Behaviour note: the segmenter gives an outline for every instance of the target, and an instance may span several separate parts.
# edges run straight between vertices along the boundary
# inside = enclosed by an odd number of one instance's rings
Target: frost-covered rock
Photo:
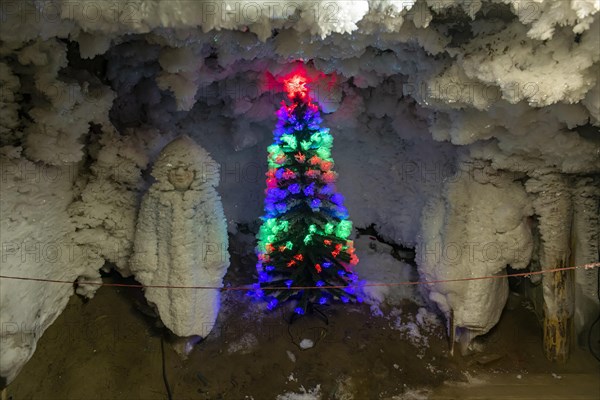
[[[361,255],[360,263],[355,267],[355,271],[363,282],[367,285],[362,288],[366,297],[365,302],[376,305],[384,302],[391,305],[398,305],[404,300],[418,301],[417,293],[414,286],[410,285],[384,286],[385,284],[403,282],[416,281],[416,268],[413,267],[393,257],[391,253],[392,247],[386,244],[376,240],[376,238],[369,236],[360,236],[354,242],[354,247]]]
[[[100,132],[92,137],[88,149],[93,162],[88,174],[81,174],[77,183],[79,190],[79,198],[68,207],[71,220],[78,228],[72,239],[87,256],[84,262],[84,281],[93,281],[99,278],[98,271],[107,261],[115,265],[123,276],[130,276],[128,262],[133,246],[137,211],[142,191],[145,187],[142,178],[142,170],[148,166],[150,155],[164,145],[165,139],[152,129],[138,129],[125,135],[120,135],[110,125],[101,128]],[[79,285],[77,293],[91,298],[99,286],[95,285]]]
[[[218,166],[211,158],[208,153],[188,137],[183,136],[169,143],[161,152],[152,169],[152,174],[156,180],[144,197],[139,211],[130,268],[140,282],[145,285],[190,286],[221,287],[223,278],[229,265],[228,244],[225,218],[219,196],[214,188],[218,185],[219,175]],[[157,307],[161,320],[175,334],[182,337],[196,335],[205,337],[214,325],[219,307],[219,289],[186,289],[149,287],[144,289],[147,300]]]
[[[588,263],[600,253],[600,180],[587,177],[578,180],[575,184],[573,190],[573,227],[571,231],[575,240],[571,240],[574,244],[572,250],[573,254],[572,259],[577,266]],[[586,341],[590,326],[597,317],[600,306],[597,301],[598,285],[597,275],[598,271],[594,269],[577,269],[575,273],[575,293],[574,322],[576,332],[580,332],[584,342]]]
[[[417,260],[423,280],[448,280],[505,274],[507,265],[520,270],[528,265],[533,247],[532,234],[527,218],[533,213],[530,200],[524,187],[509,173],[493,170],[486,163],[467,161],[462,163],[459,173],[454,180],[448,183],[440,196],[432,197],[423,211],[422,220],[421,240],[417,248]],[[467,345],[473,337],[488,332],[498,321],[508,295],[508,282],[506,278],[451,282],[443,282],[427,285],[425,289],[429,297],[449,319],[453,315],[455,327],[464,328],[459,336]]]
[[[0,270],[2,275],[74,282],[83,270],[82,265],[86,255],[68,238],[75,232],[75,225],[70,221],[67,209],[73,198],[72,184],[77,172],[77,166],[73,164],[54,166],[32,162],[23,157],[20,149],[8,146],[0,148],[0,179],[2,191],[0,206],[0,234],[2,241]],[[0,324],[2,328],[0,335],[0,375],[10,382],[34,353],[39,338],[61,313],[73,292],[73,285],[56,283],[0,279]]]

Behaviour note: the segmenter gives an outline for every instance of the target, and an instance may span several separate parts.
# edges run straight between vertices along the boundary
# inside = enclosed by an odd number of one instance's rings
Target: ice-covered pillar
[[[578,180],[574,186],[573,199],[573,226],[571,239],[574,265],[581,265],[599,261],[600,217],[600,180],[589,177],[585,177]],[[587,343],[589,330],[598,313],[600,306],[597,295],[598,291],[597,269],[576,269],[575,274],[575,311],[574,318],[575,330],[578,334],[580,343]]]
[[[424,207],[418,245],[416,251],[421,279],[431,281],[445,281],[425,286],[427,295],[452,322],[449,330],[452,336],[457,327],[456,337],[461,344],[461,351],[465,353],[469,344],[476,336],[485,334],[498,322],[507,299],[509,291],[508,279],[476,279],[465,281],[451,281],[467,277],[475,278],[506,274],[507,264],[516,269],[525,269],[529,263],[533,245],[528,219],[533,213],[528,194],[516,175],[507,171],[494,169],[485,161],[465,159],[459,164],[457,175],[447,182],[439,195],[432,196]]]
[[[554,171],[538,173],[526,182],[526,189],[535,196],[533,203],[535,212],[539,217],[539,231],[541,236],[540,253],[539,257],[542,270],[549,270],[568,266],[570,262],[570,248],[573,217],[572,200],[568,177]],[[543,274],[542,278],[544,306],[544,352],[550,361],[565,362],[569,356],[570,338],[574,305],[573,286],[573,271],[557,271]]]

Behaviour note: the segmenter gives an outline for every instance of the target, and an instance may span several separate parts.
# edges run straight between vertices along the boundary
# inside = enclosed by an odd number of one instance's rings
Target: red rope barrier
[[[548,273],[579,269],[581,268],[590,269],[600,267],[600,262],[575,266],[558,268],[529,272],[499,275],[451,279],[445,280],[421,281],[410,281],[387,283],[369,283],[360,285],[332,286],[318,286],[266,287],[260,289],[265,290],[289,290],[330,289],[340,289],[350,287],[376,287],[431,284],[468,281],[490,279],[496,279],[514,277],[526,277]],[[90,285],[116,287],[147,288],[192,289],[199,289],[229,291],[243,290],[247,291],[256,289],[248,285],[233,287],[203,286],[182,286],[160,285],[125,284],[83,281],[77,282],[61,280],[57,280],[0,275],[0,279],[6,279],[67,284]]]

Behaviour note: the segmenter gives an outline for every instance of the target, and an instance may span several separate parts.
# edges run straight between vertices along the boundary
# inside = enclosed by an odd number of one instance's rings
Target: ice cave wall
[[[334,154],[340,187],[356,226],[374,225],[385,239],[407,246],[416,246],[420,273],[427,278],[500,273],[508,263],[515,269],[560,259],[581,263],[598,260],[597,190],[600,161],[599,3],[594,0],[554,1],[550,0],[430,1],[223,2],[136,0],[123,3],[88,0],[3,2],[0,11],[0,50],[2,177],[2,274],[10,275],[96,280],[106,260],[127,276],[139,198],[148,185],[147,170],[162,147],[178,134],[188,134],[211,153],[222,169],[219,189],[231,230],[260,216],[265,152],[275,120],[274,111],[282,97],[267,77],[288,72],[296,61],[306,61],[313,76],[324,73],[313,93],[326,112],[325,121],[335,136]],[[36,340],[61,311],[74,290],[58,285],[0,280],[2,331],[0,374],[11,380],[35,349]],[[446,313],[451,309],[468,338],[488,331],[497,321],[506,297],[506,281],[465,287],[458,285],[431,285],[426,295]],[[598,308],[593,273],[576,274],[576,324],[582,331]],[[518,254],[448,260],[449,250],[489,246],[508,240],[519,242]],[[52,242],[80,255],[58,262],[28,256],[27,244],[46,246]],[[31,168],[47,176],[66,169],[73,172],[59,184],[28,181]],[[533,252],[532,237],[541,237],[540,254]],[[78,292],[92,297],[95,287],[79,286]]]

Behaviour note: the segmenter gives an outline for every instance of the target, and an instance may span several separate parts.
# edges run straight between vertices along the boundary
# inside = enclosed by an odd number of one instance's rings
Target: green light
[[[295,136],[287,134],[285,134],[281,136],[281,140],[287,144],[292,150],[295,150],[297,147],[297,140]]]
[[[289,228],[289,223],[286,219],[285,221],[280,222],[278,226],[280,231],[287,232],[288,232]]]
[[[317,230],[316,225],[312,224],[309,227],[309,232],[312,233],[316,233]]]
[[[287,249],[291,250],[293,249],[293,245],[291,241],[287,241],[285,246],[286,246]]]
[[[270,231],[273,231],[273,228],[277,226],[277,219],[275,218],[271,218],[264,221],[263,227],[264,227]]]
[[[279,154],[282,150],[280,146],[276,144],[273,144],[267,147],[267,151],[272,154]]]
[[[313,235],[309,234],[305,236],[303,240],[305,245],[308,245],[312,239],[312,236]]]
[[[318,149],[317,148],[316,152],[319,157],[325,160],[329,161],[331,156],[331,152],[329,148],[325,147],[322,147]]]
[[[327,223],[324,227],[324,232],[329,235],[332,234],[334,228],[334,224],[330,223]]]
[[[340,221],[336,228],[336,230],[335,235],[342,239],[345,239],[351,234],[352,230],[352,222],[351,222],[347,220],[343,220],[345,221]]]
[[[305,151],[309,150],[311,147],[311,145],[312,143],[308,141],[301,141],[300,146],[301,144],[301,148]]]
[[[311,135],[310,140],[316,144],[318,144],[322,141],[322,137],[320,132],[315,132],[315,133]]]

